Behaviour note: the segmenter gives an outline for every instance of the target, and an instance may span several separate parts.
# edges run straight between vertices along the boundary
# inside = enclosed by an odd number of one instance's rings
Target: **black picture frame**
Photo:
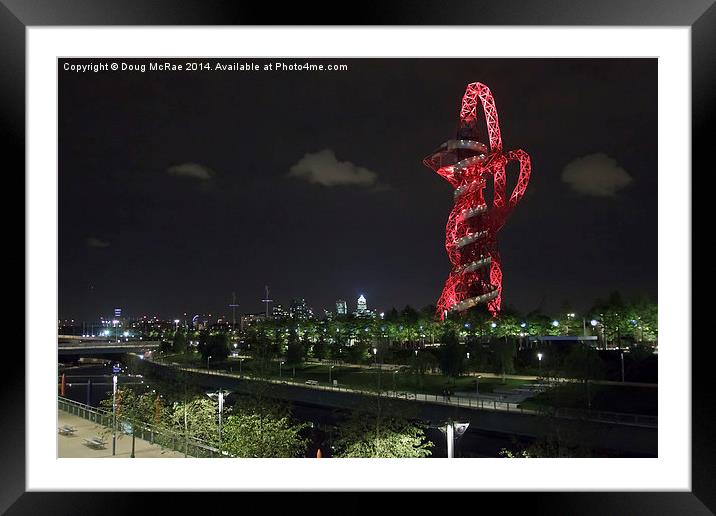
[[[374,6],[336,2],[282,3],[280,9],[272,3],[195,0],[0,0],[0,129],[6,152],[18,169],[25,167],[25,28],[33,26],[192,25],[519,25],[690,26],[691,30],[692,110],[692,153],[693,171],[701,164],[704,174],[713,174],[707,156],[712,145],[708,135],[714,112],[716,85],[716,7],[711,0],[604,0],[598,1],[523,0],[482,1],[454,0],[450,2],[389,0]],[[510,510],[522,508],[531,512],[557,514],[712,514],[716,509],[716,449],[712,437],[716,433],[709,368],[711,350],[708,341],[677,343],[692,350],[692,492],[555,493],[509,493]],[[118,493],[25,493],[25,356],[17,355],[13,369],[4,373],[0,391],[1,420],[0,451],[0,511],[9,514],[58,514],[131,513],[146,505],[138,503],[137,496],[150,497],[158,495]],[[347,504],[351,513],[372,510],[373,497],[356,495],[354,503]],[[327,500],[309,502],[311,494],[297,492],[287,504],[312,503],[318,512]],[[165,512],[186,506],[185,495],[177,495],[162,501]],[[499,493],[480,494],[479,504],[498,502]],[[244,510],[252,510],[257,497],[242,495]],[[228,495],[212,495],[212,506],[220,507]],[[424,504],[425,495],[414,495],[412,503]],[[451,495],[451,504],[459,504],[464,495]]]

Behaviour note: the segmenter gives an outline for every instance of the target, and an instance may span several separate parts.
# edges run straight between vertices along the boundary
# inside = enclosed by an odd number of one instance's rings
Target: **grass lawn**
[[[394,386],[397,391],[414,392],[441,395],[446,387],[455,392],[475,392],[475,377],[466,376],[450,379],[438,374],[426,374],[421,377],[402,371],[395,374],[391,371],[347,365],[335,365],[330,374],[330,379],[338,381],[338,386],[358,389],[375,390],[380,383],[382,390],[393,390]],[[297,381],[302,383],[308,380],[314,380],[323,385],[329,385],[329,365],[325,364],[304,364],[295,368],[284,365],[279,376],[279,362],[275,362],[271,374],[271,378]],[[480,378],[479,389],[480,394],[492,393],[496,389],[510,389],[533,383],[534,382],[507,378],[504,384],[500,378],[484,378]],[[166,357],[166,361],[199,368],[205,368],[206,364],[196,352]],[[218,362],[210,361],[210,368],[214,370],[223,370],[237,373],[239,369],[239,359],[229,357],[226,361]],[[241,368],[244,373],[251,374],[251,359],[245,359]],[[392,382],[395,375],[395,384]]]
[[[645,415],[657,415],[658,397],[658,388],[611,385],[593,385],[589,387],[591,398],[591,409],[596,410]],[[531,409],[549,406],[583,409],[587,407],[586,389],[584,384],[566,384],[561,385],[523,402],[522,407]]]

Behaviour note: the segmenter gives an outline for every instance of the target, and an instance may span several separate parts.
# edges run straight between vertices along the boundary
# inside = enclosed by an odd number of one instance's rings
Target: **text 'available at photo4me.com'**
[[[346,72],[350,70],[348,64],[336,62],[273,60],[203,60],[130,60],[108,60],[98,60],[64,61],[61,65],[62,71],[80,73],[127,72],[145,73],[150,72],[228,72],[250,73],[271,72]]]

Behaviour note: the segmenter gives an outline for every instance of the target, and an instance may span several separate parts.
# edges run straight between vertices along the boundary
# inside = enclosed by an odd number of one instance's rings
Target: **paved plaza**
[[[57,434],[58,444],[58,458],[130,458],[132,443],[132,436],[118,433],[116,444],[116,455],[112,456],[112,435],[105,436],[106,448],[91,448],[83,440],[102,436],[102,427],[88,420],[58,410],[58,429],[67,425],[73,427],[77,430],[71,435],[63,435]],[[159,446],[137,438],[135,442],[135,458],[183,458],[185,454],[167,449],[163,449]]]

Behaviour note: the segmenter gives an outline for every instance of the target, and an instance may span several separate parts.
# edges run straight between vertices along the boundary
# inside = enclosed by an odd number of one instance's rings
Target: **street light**
[[[329,368],[329,385],[332,385],[332,379],[331,372],[334,366],[335,365],[330,365]]]
[[[539,368],[540,376],[541,374],[541,362],[543,355],[542,353],[537,353]]]
[[[240,363],[240,370],[239,372],[241,378],[242,375],[242,364],[244,360],[244,358],[241,358],[239,359]]]
[[[393,389],[394,395],[397,395],[396,382],[396,375],[398,372],[397,368],[396,370],[393,371]]]
[[[224,396],[230,394],[232,391],[219,389],[217,392],[207,392],[206,395],[213,399],[215,396],[218,400],[218,412],[219,416],[218,423],[218,427],[219,443],[221,446],[222,432],[222,417],[224,401]]]
[[[375,364],[377,367],[377,348],[374,347],[373,349]]]
[[[458,422],[450,420],[446,423],[444,432],[447,440],[447,458],[454,458],[454,446],[456,441],[463,436],[470,424],[469,422]]]
[[[279,373],[280,379],[282,376],[282,365],[285,363],[282,361],[280,361],[279,366]]]
[[[624,353],[623,350],[620,354],[621,358],[621,373],[622,383],[626,382],[625,381],[624,366]]]
[[[116,431],[117,427],[116,410],[116,403],[117,381],[117,376],[115,373],[113,376],[113,434],[112,453],[113,457],[116,453]]]
[[[477,375],[476,380],[476,396],[479,397],[479,380],[481,377],[481,375]]]
[[[209,371],[209,362],[212,357],[210,354],[208,357],[207,355],[207,371]]]

